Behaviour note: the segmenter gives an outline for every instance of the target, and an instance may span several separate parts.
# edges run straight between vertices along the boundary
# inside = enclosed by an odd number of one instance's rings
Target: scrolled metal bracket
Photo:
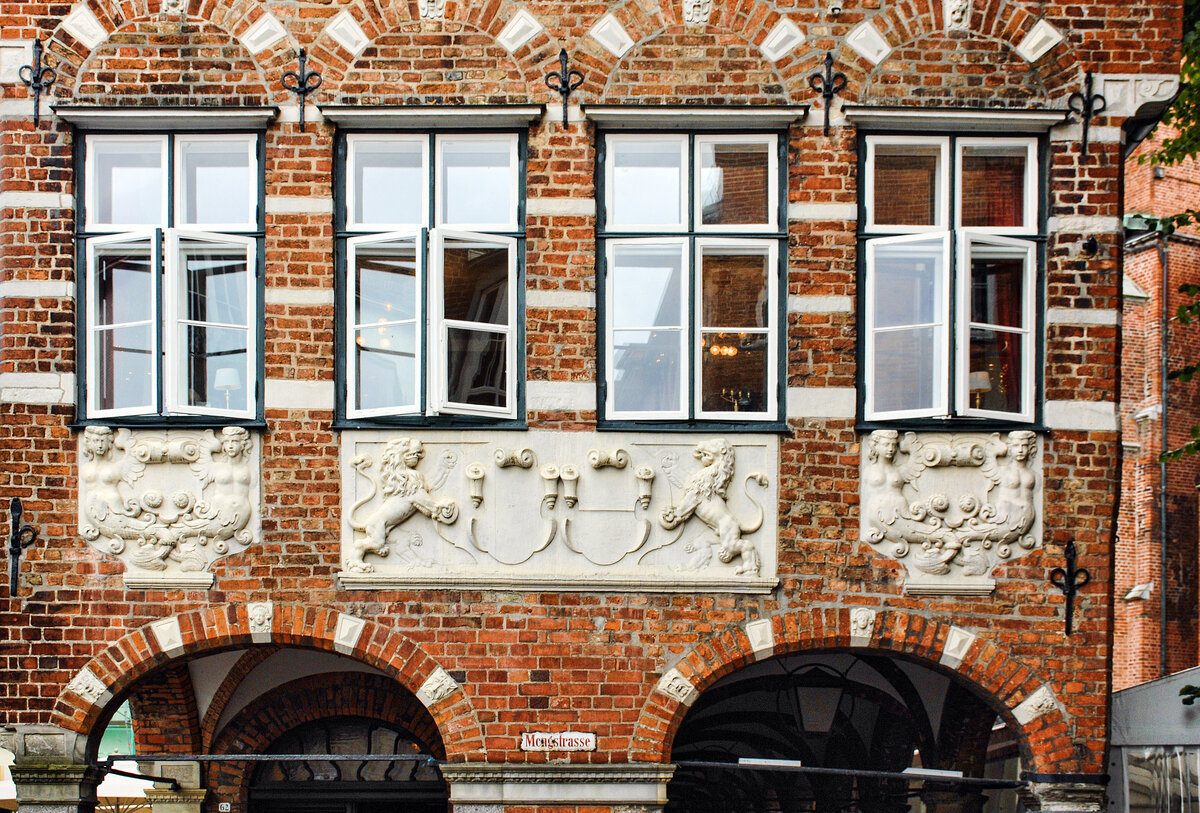
[[[283,73],[280,82],[284,89],[296,94],[299,100],[299,125],[301,130],[305,130],[305,107],[307,95],[315,91],[320,87],[322,80],[320,73],[306,70],[306,49],[301,48],[298,55],[299,71],[287,71]],[[288,81],[289,78],[293,80],[290,85]]]
[[[37,529],[29,525],[21,525],[22,509],[21,500],[17,497],[12,497],[10,505],[11,533],[8,547],[9,563],[9,575],[10,597],[15,597],[18,587],[20,559],[23,550],[33,545],[37,541],[39,534]]]
[[[568,56],[564,47],[559,53],[560,70],[556,72],[548,72],[544,78],[545,84],[551,89],[559,93],[562,99],[562,128],[568,128],[568,101],[570,94],[581,85],[585,78],[583,73],[576,69],[568,69]]]
[[[827,53],[823,61],[824,69],[824,75],[818,72],[809,77],[810,88],[822,95],[824,111],[824,136],[830,136],[830,110],[833,98],[844,89],[847,83],[847,76],[841,72],[833,73],[834,58],[831,51]]]
[[[35,128],[39,126],[40,118],[40,98],[43,92],[47,92],[56,79],[57,75],[55,69],[42,65],[43,47],[39,39],[34,39],[32,47],[32,60],[30,65],[20,66],[18,72],[21,80],[33,94],[34,102],[33,124]]]
[[[1067,542],[1064,548],[1064,556],[1067,568],[1056,567],[1051,571],[1049,581],[1052,585],[1062,591],[1065,597],[1065,623],[1066,635],[1070,636],[1073,632],[1074,603],[1078,590],[1090,582],[1090,573],[1085,569],[1076,567],[1077,553],[1073,540]]]
[[[1085,77],[1083,92],[1072,93],[1068,98],[1068,107],[1070,112],[1080,117],[1082,124],[1081,157],[1086,158],[1088,154],[1089,132],[1091,119],[1105,111],[1108,103],[1103,95],[1093,92],[1093,71],[1087,70]]]

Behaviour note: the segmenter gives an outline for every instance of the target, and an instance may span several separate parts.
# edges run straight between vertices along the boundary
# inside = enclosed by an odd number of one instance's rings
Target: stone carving
[[[504,468],[515,466],[525,469],[531,468],[536,462],[536,457],[531,449],[506,449],[500,448],[495,451],[494,457],[497,467]]]
[[[456,459],[443,458],[443,466],[434,482],[429,482],[424,475],[416,470],[424,456],[423,444],[416,439],[404,437],[390,441],[379,456],[379,479],[369,473],[374,461],[362,455],[355,459],[354,468],[372,484],[370,492],[354,504],[349,513],[349,525],[364,536],[355,538],[348,570],[360,572],[371,572],[375,567],[363,559],[367,553],[386,557],[389,552],[389,538],[396,529],[417,512],[442,524],[453,524],[459,516],[459,503],[451,497],[436,497],[431,493],[443,484]],[[429,561],[418,556],[413,549],[422,546],[423,538],[416,534],[409,534],[400,550],[412,564]],[[385,499],[363,520],[356,519],[358,510],[374,499],[378,493]]]
[[[1000,561],[1039,546],[1040,473],[1031,466],[1036,450],[1036,435],[1027,431],[1013,431],[1005,439],[998,435],[922,435],[910,432],[901,439],[895,430],[875,430],[865,441],[861,485],[861,533],[864,541],[905,563],[909,573],[906,591],[915,592],[989,592],[992,585],[989,574]]]
[[[589,463],[592,467],[597,469],[607,467],[622,469],[629,465],[630,459],[628,452],[623,449],[617,449],[613,451],[604,451],[593,449],[588,452],[588,459]]]
[[[939,663],[954,668],[961,664],[976,639],[975,634],[956,626],[952,626],[948,634]]]
[[[1116,117],[1126,117],[1135,115],[1165,104],[1173,98],[1179,86],[1179,78],[1177,74],[1100,74],[1095,77],[1096,81],[1096,92],[1104,96],[1107,103],[1105,110],[1106,115]]]
[[[695,441],[675,435],[605,434],[602,449],[588,433],[529,432],[523,445],[497,449],[492,434],[444,430],[424,431],[420,441],[375,430],[347,434],[342,466],[345,501],[352,506],[343,516],[342,584],[348,588],[393,585],[564,585],[677,591],[686,587],[718,587],[736,592],[762,592],[775,583],[774,513],[762,510],[778,496],[762,472],[777,468],[777,439],[769,435]],[[437,470],[421,464],[423,451],[443,462]]]
[[[437,667],[427,680],[423,684],[417,694],[427,707],[432,705],[448,697],[461,688],[443,667]]]
[[[1056,709],[1057,703],[1054,694],[1047,686],[1043,685],[1033,692],[1021,703],[1013,709],[1014,718],[1022,725],[1026,725],[1039,717]]]
[[[270,633],[273,619],[273,604],[269,602],[256,602],[248,605],[247,611],[250,633],[255,634]]]
[[[186,0],[163,0],[161,8],[163,14],[181,14],[185,13],[187,5]]]
[[[696,687],[689,681],[676,669],[672,668],[660,679],[657,689],[685,705],[690,705],[698,693]]]
[[[80,697],[92,703],[97,703],[108,691],[107,686],[89,669],[85,667],[69,682],[66,688]]]
[[[226,426],[218,437],[213,431],[134,432],[89,425],[82,435],[80,472],[80,534],[101,550],[120,557],[132,569],[157,572],[200,572],[216,558],[229,553],[231,542],[246,547],[254,542],[256,468],[251,463],[253,444],[246,429]]]
[[[683,0],[684,21],[686,25],[706,25],[712,13],[712,0]]]
[[[759,654],[773,650],[775,643],[772,621],[768,619],[760,619],[746,624],[744,629],[753,652]]]
[[[944,9],[945,27],[949,30],[965,30],[969,28],[971,9],[971,0],[944,0]]]
[[[748,485],[751,479],[764,489],[767,484],[767,477],[760,473],[747,475],[745,484],[746,494],[758,510],[758,520],[744,526],[734,517],[727,504],[727,493],[734,474],[735,457],[733,449],[725,439],[702,441],[694,448],[693,455],[703,466],[681,486],[684,490],[681,499],[661,513],[659,519],[661,525],[668,530],[676,528],[694,516],[712,529],[718,537],[717,558],[725,564],[740,556],[741,562],[735,573],[757,575],[760,567],[758,552],[753,543],[743,535],[755,533],[761,526],[764,518],[763,507],[749,494]],[[690,543],[697,553],[696,562],[698,566],[706,565],[712,556],[711,547]]]
[[[440,19],[444,16],[446,0],[418,0],[419,14],[422,19]]]
[[[852,609],[850,617],[850,629],[851,645],[864,646],[868,644],[873,634],[876,616],[876,611],[866,608],[861,607]]]

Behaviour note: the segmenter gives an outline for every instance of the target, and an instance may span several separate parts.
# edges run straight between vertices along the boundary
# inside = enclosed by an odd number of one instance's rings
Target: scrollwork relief
[[[617,434],[605,436],[618,442],[599,452],[587,433],[528,433],[528,448],[496,448],[486,433],[427,432],[420,441],[370,431],[350,434],[343,464],[346,499],[353,504],[344,521],[343,582],[349,584],[456,582],[552,583],[563,578],[578,584],[646,585],[717,584],[742,592],[759,592],[775,582],[774,515],[762,509],[776,498],[765,472],[777,468],[777,440],[771,436],[705,440],[697,444],[675,436]],[[425,449],[444,462],[425,480],[420,462]],[[739,454],[749,455],[743,475]]]
[[[684,22],[688,25],[706,25],[712,13],[712,0],[683,0]]]
[[[1033,464],[1037,449],[1037,436],[1028,431],[1012,431],[1007,436],[966,434],[955,435],[906,433],[902,439],[895,430],[875,430],[864,443],[861,485],[862,538],[876,549],[905,563],[909,573],[906,590],[918,585],[920,592],[989,592],[991,585],[989,574],[1000,562],[1035,548],[1040,542],[1040,472]]]
[[[231,552],[231,544],[243,547],[254,544],[256,531],[257,475],[252,438],[243,427],[224,427],[219,436],[212,431],[136,432],[89,425],[80,440],[80,534],[100,550],[118,557],[128,566],[127,576],[138,571],[162,574],[203,572],[217,558]]]

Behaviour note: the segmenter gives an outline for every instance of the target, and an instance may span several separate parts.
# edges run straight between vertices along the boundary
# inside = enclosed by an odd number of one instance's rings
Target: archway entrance
[[[774,813],[892,813],[925,809],[968,811],[1006,810],[1013,799],[1012,791],[985,793],[984,778],[1017,780],[1020,766],[1009,736],[994,710],[957,676],[891,654],[859,652],[794,653],[757,662],[722,678],[698,698],[679,726],[670,760],[679,766],[668,788],[668,813],[733,813],[767,811]],[[730,766],[742,760],[786,760],[799,770],[777,770]]]
[[[257,763],[249,787],[249,813],[445,813],[448,809],[448,789],[438,770],[430,744],[421,742],[415,735],[387,722],[365,717],[347,716],[316,720],[292,729],[272,743],[264,754],[280,758]]]

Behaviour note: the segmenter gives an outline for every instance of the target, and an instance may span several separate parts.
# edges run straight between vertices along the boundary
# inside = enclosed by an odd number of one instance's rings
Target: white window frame
[[[177,229],[166,229],[163,256],[164,343],[166,350],[164,405],[169,414],[252,418],[255,414],[255,388],[258,348],[258,335],[255,291],[257,286],[257,239],[238,235]],[[184,318],[187,287],[181,253],[181,241],[205,242],[220,246],[240,246],[245,250],[247,266],[246,292],[247,323],[246,327],[246,356],[243,381],[247,389],[247,409],[240,410],[188,405],[186,401],[186,368],[188,357],[184,355],[184,340],[182,335],[192,321]],[[242,326],[216,323],[201,323],[224,329],[242,329]]]
[[[865,232],[882,232],[895,235],[947,231],[949,221],[949,177],[950,139],[946,137],[930,136],[871,135],[866,138],[866,155],[864,187],[866,219]],[[914,146],[937,147],[939,151],[939,162],[934,224],[921,226],[878,223],[875,218],[875,160],[877,146]]]
[[[606,230],[616,232],[671,234],[688,231],[689,215],[689,197],[688,192],[689,174],[688,133],[618,134],[608,133],[601,136],[605,139],[606,155],[604,167]],[[614,219],[615,195],[615,163],[612,159],[613,153],[611,146],[615,144],[641,142],[664,143],[674,143],[678,144],[680,163],[680,186],[678,191],[681,211],[678,222],[673,224],[616,223]]]
[[[1036,344],[1034,329],[1036,314],[1036,245],[1031,242],[974,230],[961,231],[958,247],[959,259],[958,307],[960,316],[957,326],[957,412],[963,416],[1032,422],[1034,418],[1034,404]],[[1021,411],[1017,413],[971,408],[969,386],[970,358],[970,330],[975,327],[1018,335],[1024,340],[1021,355]],[[1022,293],[1024,298],[1021,304],[1022,328],[1014,329],[970,321],[972,284],[971,271],[971,243],[984,244],[1023,257]]]
[[[125,135],[105,134],[89,134],[82,136],[85,140],[84,176],[85,196],[85,224],[88,231],[98,233],[126,233],[153,228],[166,224],[168,217],[168,195],[170,168],[168,160],[168,136],[164,134],[150,135],[134,133]],[[101,186],[96,175],[96,145],[120,142],[144,142],[148,144],[157,144],[161,177],[159,196],[159,217],[157,223],[130,224],[126,223],[98,223],[97,216],[100,209],[98,196]]]
[[[519,172],[518,136],[514,133],[490,133],[457,133],[437,134],[435,138],[434,187],[435,197],[434,202],[433,225],[467,232],[518,231],[517,219],[521,194]],[[492,223],[451,223],[444,219],[445,194],[444,171],[445,142],[495,142],[502,139],[508,140],[510,174],[508,212],[504,221]]]
[[[864,315],[865,351],[863,355],[865,400],[865,415],[868,420],[938,417],[947,414],[950,371],[948,350],[951,288],[951,275],[950,232],[942,231],[900,235],[871,239],[866,244]],[[873,372],[875,368],[875,258],[877,247],[941,240],[943,270],[941,299],[936,314],[938,321],[933,323],[935,339],[934,360],[937,369],[934,379],[932,406],[927,409],[880,411],[874,409],[876,387]],[[896,329],[911,329],[919,325],[906,325]]]
[[[516,363],[517,307],[517,239],[507,236],[454,229],[435,228],[430,230],[429,243],[430,258],[427,263],[429,270],[430,354],[438,359],[438,364],[429,366],[428,392],[430,396],[428,414],[451,414],[516,418]],[[497,245],[504,246],[508,253],[507,292],[507,324],[493,325],[445,318],[444,309],[444,246],[447,239],[479,242],[482,246]],[[491,407],[451,401],[449,397],[448,332],[451,327],[498,334],[505,336],[506,392],[507,408]]]
[[[431,217],[429,210],[429,186],[431,179],[429,134],[386,134],[362,133],[346,136],[345,188],[344,215],[347,231],[392,232],[421,228],[429,224]],[[414,143],[420,145],[423,181],[419,188],[421,221],[412,223],[371,223],[354,220],[354,206],[358,193],[354,168],[359,144],[372,143]]]
[[[609,281],[605,287],[605,367],[609,380],[606,389],[606,417],[615,420],[643,420],[680,421],[688,418],[688,377],[691,373],[687,362],[690,343],[688,317],[688,304],[692,296],[693,276],[689,254],[688,239],[685,235],[666,235],[657,237],[608,239],[605,247],[606,267],[611,278],[614,250],[621,246],[678,246],[681,263],[681,280],[679,326],[680,378],[678,385],[680,396],[680,409],[672,411],[616,411],[615,354],[614,333],[619,329],[614,326],[614,285]],[[623,327],[618,330],[659,330],[659,326],[644,327]]]
[[[87,240],[85,252],[86,262],[86,286],[87,304],[85,322],[86,341],[87,413],[89,417],[118,417],[157,414],[161,393],[161,350],[159,344],[161,318],[158,306],[158,281],[152,277],[150,283],[150,319],[145,321],[150,327],[152,368],[151,402],[142,406],[108,409],[102,409],[98,402],[100,391],[98,376],[101,367],[99,357],[100,342],[96,339],[100,329],[97,316],[100,300],[97,284],[97,259],[99,254],[111,248],[143,243],[147,244],[152,266],[161,278],[162,250],[156,230],[117,233]]]
[[[428,276],[424,236],[425,230],[413,229],[347,238],[345,291],[346,313],[343,326],[346,351],[346,415],[353,419],[395,415],[420,415],[423,410],[423,396],[426,369],[425,358],[426,354],[425,301],[428,294]],[[354,395],[357,391],[357,366],[353,357],[356,352],[355,332],[364,325],[356,322],[353,312],[356,292],[355,260],[359,247],[384,246],[405,241],[412,241],[416,266],[416,295],[415,299],[416,353],[413,384],[415,397],[413,406],[394,406],[363,409],[356,407]]]
[[[961,137],[956,140],[955,167],[955,189],[962,190],[962,177],[963,155],[966,147],[993,147],[1004,146],[1023,147],[1025,152],[1025,172],[1023,194],[1024,223],[1018,227],[985,227],[979,226],[963,227],[962,222],[962,195],[957,193],[953,202],[955,213],[955,226],[959,229],[968,228],[976,233],[983,232],[995,235],[1036,235],[1038,214],[1037,173],[1038,169],[1037,152],[1037,140],[1033,138],[975,138]]]
[[[697,418],[704,420],[769,420],[778,414],[778,380],[779,358],[778,338],[779,326],[776,322],[778,318],[778,242],[774,240],[749,238],[741,239],[701,238],[696,239],[694,286],[695,335],[691,338],[694,351],[693,394]],[[731,331],[705,327],[703,320],[703,254],[705,248],[738,249],[766,249],[767,275],[767,305],[768,325],[764,328],[749,330],[745,332],[764,333],[768,336],[767,365],[766,410],[757,412],[703,411],[703,364],[702,339],[707,330]]]
[[[197,230],[207,232],[224,232],[255,231],[257,227],[257,210],[259,202],[259,192],[258,185],[254,180],[258,167],[257,146],[257,137],[253,135],[181,134],[174,138],[174,166],[178,177],[174,187],[175,220],[178,228]],[[183,150],[185,143],[198,143],[228,141],[236,137],[245,138],[247,165],[252,180],[247,189],[247,211],[249,220],[241,222],[206,223],[205,222],[185,223],[182,219],[186,181],[184,177]]]
[[[695,150],[692,158],[695,177],[695,191],[692,207],[695,232],[746,233],[759,233],[778,230],[779,191],[778,186],[778,135],[771,133],[742,135],[732,134],[697,134],[695,138]],[[700,180],[702,148],[704,144],[762,144],[768,147],[767,191],[768,217],[766,222],[758,224],[703,224],[702,184]]]

